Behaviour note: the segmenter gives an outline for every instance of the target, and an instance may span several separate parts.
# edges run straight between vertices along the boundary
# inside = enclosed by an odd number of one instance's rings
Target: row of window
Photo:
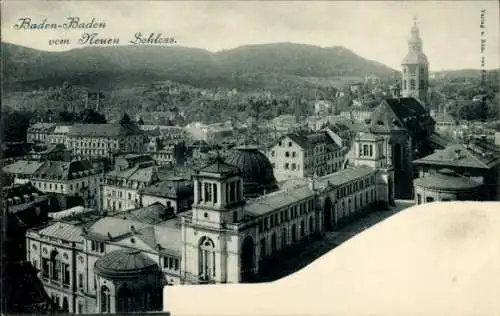
[[[372,175],[371,176],[351,183],[348,185],[342,187],[337,190],[337,199],[340,199],[353,193],[364,189],[375,184],[375,177],[376,176]]]
[[[69,287],[70,283],[70,267],[68,263],[61,262],[59,254],[56,251],[52,253],[50,258],[42,258],[42,277],[46,279],[50,280],[50,283],[60,284],[64,287]],[[36,260],[33,260],[33,265],[36,266],[37,264]]]
[[[264,218],[259,221],[258,231],[261,232],[268,230],[278,225],[287,221],[292,220],[305,214],[313,210],[314,208],[314,201],[312,199],[301,203],[297,205],[291,206],[287,209],[268,216]]]
[[[177,258],[167,257],[163,257],[163,268],[171,270],[178,271],[180,267],[179,262],[180,260]]]
[[[37,187],[42,190],[53,190],[62,192],[65,190],[65,186],[67,185],[54,183],[40,182],[33,182],[33,186]],[[85,183],[86,182],[81,182],[81,186],[79,182],[75,184],[76,189],[83,188],[81,189],[87,188],[88,190],[88,185],[86,188]],[[69,184],[69,190],[72,191],[73,189],[73,184]],[[97,188],[94,188],[94,194],[97,194]]]
[[[220,184],[214,183],[202,182],[198,182],[197,185],[198,200],[206,202],[218,203],[218,185]],[[225,183],[226,189],[226,203],[230,203],[233,202],[238,201],[241,195],[241,190],[239,181],[233,181]]]
[[[415,90],[416,88],[416,80],[414,79],[410,79],[409,82],[409,89],[411,90]],[[420,89],[425,89],[425,82],[424,80],[420,80],[419,90]],[[408,89],[407,85],[407,81],[405,80],[403,80],[403,89]]]
[[[410,65],[409,67],[408,65],[408,70],[405,66],[403,69],[403,72],[406,74],[408,71],[409,69],[410,74],[415,74],[417,69],[418,68],[414,65]],[[419,67],[420,76],[425,74],[425,67]]]
[[[281,233],[281,249],[285,248],[289,244],[288,235],[291,239],[291,243],[294,243],[298,240],[305,237],[307,233],[308,235],[314,233],[314,217],[310,216],[308,220],[308,228],[306,231],[306,224],[304,220],[301,220],[298,231],[295,223],[290,227],[289,231],[284,227],[282,228]],[[267,247],[267,240],[264,236],[260,241],[260,258],[261,260],[271,255],[274,251],[278,249],[277,244],[277,236],[276,232],[272,232],[270,239],[270,248]]]
[[[106,184],[115,186],[131,188],[135,189],[139,189],[144,187],[145,183],[143,182],[136,181],[123,179],[110,178],[106,177],[105,182]]]
[[[105,243],[100,241],[91,241],[91,250],[92,252],[103,253],[105,252]]]

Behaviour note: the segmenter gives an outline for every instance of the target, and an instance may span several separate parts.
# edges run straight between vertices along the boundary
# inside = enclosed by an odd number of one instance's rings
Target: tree
[[[105,116],[97,112],[92,109],[87,109],[82,113],[81,118],[82,123],[87,124],[106,124],[107,122]]]
[[[15,142],[26,141],[27,130],[30,124],[30,120],[31,116],[30,113],[26,112],[15,111],[10,113],[2,112],[1,117],[3,133],[3,141],[8,142]]]
[[[132,123],[132,122],[128,114],[126,112],[121,119],[120,122],[121,125],[128,125]]]

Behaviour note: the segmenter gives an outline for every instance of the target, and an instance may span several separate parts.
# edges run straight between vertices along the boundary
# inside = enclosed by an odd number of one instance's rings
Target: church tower
[[[422,41],[420,37],[419,29],[417,25],[416,18],[414,18],[414,24],[411,30],[411,34],[408,43],[408,52],[402,63],[402,97],[412,97],[418,100],[427,108],[428,97],[429,63],[427,57],[423,52]]]

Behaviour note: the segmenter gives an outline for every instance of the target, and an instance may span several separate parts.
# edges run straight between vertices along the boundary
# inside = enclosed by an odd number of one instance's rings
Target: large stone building
[[[55,194],[66,198],[71,197],[81,198],[83,205],[90,207],[97,207],[99,200],[99,187],[103,180],[104,172],[102,164],[87,160],[66,162],[62,161],[47,161],[32,174],[30,181],[36,188],[43,192]]]
[[[118,212],[138,208],[141,204],[141,199],[140,190],[141,190],[159,181],[159,178],[157,173],[158,169],[154,161],[149,155],[133,154],[127,154],[116,158],[114,170],[106,173],[101,189],[101,209],[110,212]]]
[[[27,133],[27,142],[30,143],[47,143],[49,138],[49,135],[52,134],[55,129],[57,125],[56,123],[36,123],[28,128]]]
[[[358,139],[358,148],[368,144],[373,146],[371,155],[355,157],[356,166],[323,177],[307,179],[288,187],[250,199],[244,195],[246,189],[255,188],[251,173],[261,168],[263,156],[253,157],[254,153],[240,152],[235,155],[251,156],[256,159],[233,159],[240,167],[225,163],[220,157],[194,174],[194,203],[192,209],[175,215],[173,209],[158,202],[143,208],[127,210],[101,218],[71,218],[28,233],[27,259],[41,269],[41,277],[47,290],[64,309],[77,313],[143,311],[158,309],[162,285],[174,284],[235,283],[255,280],[269,261],[283,250],[290,249],[311,236],[322,233],[363,212],[368,211],[381,202],[389,205],[393,199],[393,174],[390,168],[386,168],[381,138],[371,134],[365,134]],[[272,174],[267,185],[260,183],[256,189],[275,186]]]
[[[464,180],[449,180],[455,182],[463,182],[462,186],[457,184],[457,190],[462,187],[478,193],[473,199],[476,200],[499,200],[500,196],[498,190],[500,159],[500,154],[499,149],[479,141],[470,141],[469,143],[463,144],[453,144],[432,154],[413,161],[413,163],[418,170],[419,179],[415,179],[415,187],[429,187],[430,183],[434,182],[433,178],[454,177],[464,178]],[[445,199],[456,200],[463,200],[465,195],[456,194]],[[443,191],[448,189],[449,184],[441,184],[442,190],[437,185],[435,191]],[[442,169],[448,170],[443,174]],[[415,194],[415,199],[418,200],[418,196]],[[469,179],[474,182],[465,181]],[[423,194],[420,192],[416,192],[416,194]],[[434,196],[435,201],[439,200]]]
[[[283,181],[288,179],[308,177],[313,175],[322,176],[342,169],[346,151],[342,144],[337,143],[327,131],[320,131],[312,133],[306,132],[290,133],[280,138],[271,145],[267,151],[267,156],[272,164],[277,181]]]
[[[126,153],[140,153],[144,152],[145,147],[147,140],[146,135],[134,124],[74,124],[67,135],[67,148],[71,150],[74,156],[87,158],[96,157],[107,157],[112,158],[114,155]]]
[[[463,177],[449,169],[441,169],[436,171],[436,173],[420,178],[414,179],[415,195],[415,200],[416,204],[421,204],[440,201],[442,202],[449,201],[469,201],[478,200],[480,197],[480,191],[482,184],[471,179],[472,178]]]

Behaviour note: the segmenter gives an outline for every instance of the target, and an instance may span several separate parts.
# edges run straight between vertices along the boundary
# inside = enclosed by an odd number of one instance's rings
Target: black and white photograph
[[[221,315],[458,316],[500,316],[500,10],[498,1],[159,1],[1,0],[1,110],[0,115],[1,313],[6,315],[83,314]]]

